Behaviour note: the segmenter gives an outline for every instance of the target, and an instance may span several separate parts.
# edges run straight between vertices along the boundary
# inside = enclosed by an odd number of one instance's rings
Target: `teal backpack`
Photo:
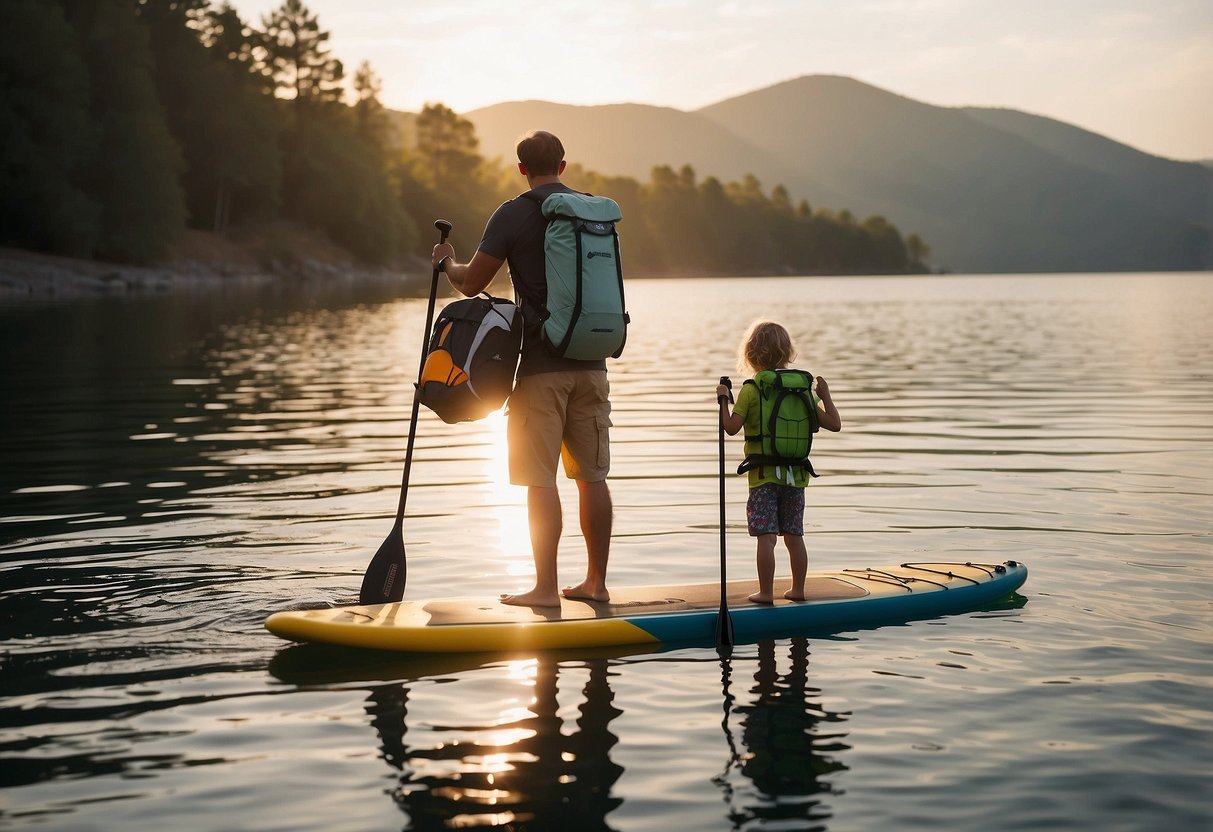
[[[612,199],[577,193],[557,192],[544,198],[531,191],[523,195],[537,203],[548,223],[545,235],[545,253],[547,296],[545,307],[542,311],[542,339],[556,355],[579,360],[595,360],[620,356],[624,347],[629,317],[625,309],[623,281],[618,237],[614,225],[622,219],[619,207]]]
[[[820,428],[819,416],[810,391],[815,377],[811,373],[793,369],[763,370],[744,383],[756,385],[760,400],[760,434],[756,436],[745,435],[746,442],[761,442],[762,452],[748,454],[736,471],[740,474],[770,466],[802,466],[812,478],[818,476],[809,460],[813,436]]]

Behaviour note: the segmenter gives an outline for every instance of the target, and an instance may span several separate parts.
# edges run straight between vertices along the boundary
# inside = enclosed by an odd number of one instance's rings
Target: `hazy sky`
[[[503,101],[537,99],[575,104],[632,102],[691,109],[806,74],[842,74],[930,104],[1009,107],[1061,119],[1153,153],[1181,159],[1213,159],[1213,0],[754,0],[745,3],[716,0],[601,0],[595,3],[548,0],[304,0],[332,36],[332,53],[346,64],[348,74],[365,58],[383,80],[383,102],[394,108],[415,111],[425,102],[441,102],[460,112]],[[283,0],[232,0],[244,18],[253,23]]]

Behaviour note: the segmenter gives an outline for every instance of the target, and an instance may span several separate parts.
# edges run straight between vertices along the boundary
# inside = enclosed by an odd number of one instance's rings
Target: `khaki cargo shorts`
[[[562,458],[566,476],[571,479],[593,482],[606,480],[610,465],[609,433],[610,419],[609,385],[606,370],[548,372],[520,377],[508,403],[508,434],[510,482],[515,485],[556,487],[557,460]]]

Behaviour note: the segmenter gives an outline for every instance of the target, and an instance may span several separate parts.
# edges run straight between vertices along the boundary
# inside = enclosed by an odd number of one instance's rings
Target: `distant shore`
[[[358,263],[339,249],[310,237],[304,238],[296,228],[277,226],[252,238],[234,239],[203,232],[189,232],[172,256],[156,264],[134,265],[58,256],[0,247],[0,301],[39,300],[214,289],[279,284],[330,285],[358,282],[400,283],[402,289],[424,293],[429,278],[428,263],[415,258],[400,266],[370,266]]]

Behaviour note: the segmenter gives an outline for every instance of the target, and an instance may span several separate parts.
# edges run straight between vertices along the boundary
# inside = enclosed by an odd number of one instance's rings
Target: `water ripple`
[[[6,404],[0,411],[0,673],[0,779],[7,788],[0,826],[42,823],[84,829],[160,823],[188,828],[441,828],[457,825],[615,828],[1190,829],[1209,827],[1213,579],[1209,502],[1213,492],[1213,287],[1207,275],[638,281],[628,288],[634,323],[626,355],[612,366],[615,533],[611,575],[617,585],[712,580],[718,563],[715,378],[735,371],[735,342],[751,319],[767,315],[788,324],[806,366],[830,380],[846,430],[818,437],[806,519],[813,567],[839,568],[917,559],[1025,560],[1033,571],[1023,595],[973,614],[850,633],[741,646],[727,662],[701,647],[654,653],[415,658],[324,654],[280,646],[260,628],[270,610],[348,603],[395,514],[425,302],[377,289],[319,297],[286,292],[2,308]],[[406,531],[412,597],[518,589],[531,574],[523,492],[506,484],[503,419],[450,427],[421,411]],[[750,571],[753,547],[744,530],[745,483],[727,480],[729,570]],[[576,528],[567,528],[561,565],[567,579],[583,562]]]

